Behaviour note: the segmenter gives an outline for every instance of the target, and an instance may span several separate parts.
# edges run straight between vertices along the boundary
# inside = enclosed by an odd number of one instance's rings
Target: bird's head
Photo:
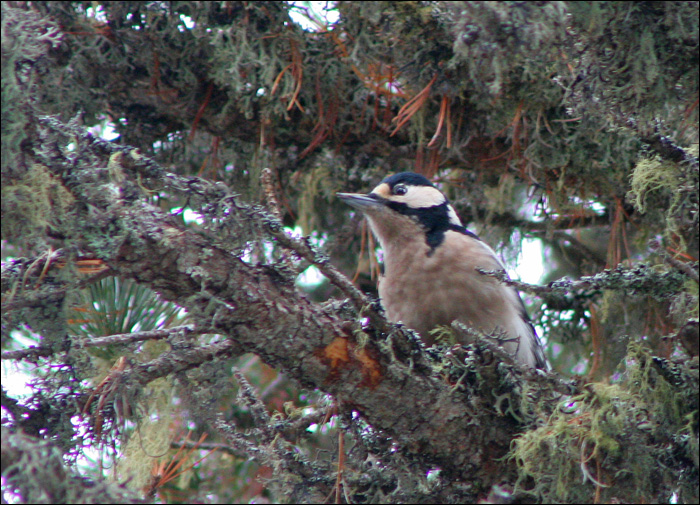
[[[431,249],[439,244],[445,232],[452,228],[464,229],[460,220],[444,194],[422,175],[410,172],[403,172],[386,178],[368,194],[338,193],[340,199],[359,210],[367,217],[374,232],[385,248],[388,242],[418,236],[424,237]]]

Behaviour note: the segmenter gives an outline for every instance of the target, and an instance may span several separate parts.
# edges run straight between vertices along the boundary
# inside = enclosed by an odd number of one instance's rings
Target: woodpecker
[[[426,178],[416,173],[404,172],[386,178],[368,194],[338,193],[339,199],[364,213],[384,253],[384,273],[380,279],[378,288],[380,299],[389,320],[396,323],[400,322],[417,331],[428,347],[435,342],[429,331],[440,325],[449,325],[456,320],[486,334],[501,335],[500,344],[520,362],[536,368],[547,370],[548,364],[541,345],[518,293],[515,289],[477,271],[478,267],[487,270],[505,270],[494,251],[476,235],[465,228],[445,195]]]

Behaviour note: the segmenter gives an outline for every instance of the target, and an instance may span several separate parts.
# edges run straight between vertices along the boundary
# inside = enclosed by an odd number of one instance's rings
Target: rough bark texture
[[[28,502],[95,502],[94,490],[104,490],[102,502],[158,497],[164,501],[416,502],[536,501],[551,502],[697,502],[698,496],[698,175],[698,2],[340,2],[337,24],[315,21],[315,29],[301,29],[292,13],[311,12],[284,2],[2,2],[3,360],[34,362],[30,398],[3,389],[3,491]],[[528,232],[542,241],[547,253],[548,284],[534,287],[485,272],[536,296],[531,311],[548,342],[548,355],[556,369],[574,380],[521,368],[490,339],[477,338],[474,345],[425,348],[415,334],[387,323],[376,300],[375,280],[360,267],[371,244],[361,239],[357,219],[334,197],[337,191],[366,191],[388,173],[415,169],[440,184],[465,222],[505,256],[514,255]],[[129,491],[103,483],[100,465],[91,466],[91,479],[79,480],[62,462],[85,461],[84,446],[100,449]],[[325,277],[312,288],[299,285],[310,265]],[[455,325],[435,335],[442,343],[469,329]],[[99,138],[108,124],[120,137],[110,142]],[[185,437],[183,431],[209,434],[215,441]],[[345,275],[358,269],[357,289]]]

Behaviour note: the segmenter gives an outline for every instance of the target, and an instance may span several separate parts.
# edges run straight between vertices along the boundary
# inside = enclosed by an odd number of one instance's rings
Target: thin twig
[[[325,276],[349,298],[359,313],[367,316],[375,328],[386,333],[392,330],[390,325],[382,314],[380,314],[372,300],[352,284],[350,280],[330,263],[330,259],[309,242],[309,237],[297,238],[291,237],[284,230],[269,228],[267,229],[283,246],[293,250],[303,258],[315,265]]]
[[[84,342],[76,342],[74,346],[78,348],[86,348],[99,347],[117,344],[125,344],[142,341],[164,339],[168,338],[172,335],[181,332],[192,333],[196,330],[190,325],[183,325],[176,327],[131,333],[123,334],[118,334],[90,339]],[[43,346],[37,346],[24,349],[2,352],[2,359],[10,359],[17,360],[44,357],[48,357],[62,350]]]
[[[239,397],[243,404],[249,408],[257,427],[260,428],[265,439],[265,443],[271,443],[275,436],[275,432],[270,428],[270,416],[264,404],[248,381],[240,370],[234,367],[232,372],[239,384]]]
[[[690,265],[692,264],[682,262],[678,260],[667,254],[664,254],[663,257],[664,261],[668,263],[675,268],[685,274],[697,283],[700,283],[699,273]],[[697,265],[697,261],[695,264]]]
[[[268,207],[274,217],[282,223],[282,216],[273,181],[273,173],[271,169],[267,167],[262,169],[261,178],[261,184],[267,200]],[[281,259],[290,271],[294,271],[295,267],[290,257],[285,254]]]
[[[280,210],[279,204],[276,197],[273,181],[273,173],[271,169],[266,167],[261,170],[261,182],[263,190],[264,190],[269,209],[275,218],[281,221],[282,217]]]
[[[526,379],[528,383],[537,383],[544,387],[565,395],[573,395],[578,392],[579,386],[575,380],[569,380],[565,379],[557,373],[552,371],[547,372],[539,369],[535,369],[516,360],[512,354],[483,334],[466,326],[458,321],[454,321],[451,326],[455,331],[465,337],[465,341],[475,341],[477,346],[487,349],[492,354],[497,357],[500,361],[506,363],[520,375]]]
[[[475,269],[480,273],[494,278],[521,291],[537,294],[563,294],[583,290],[624,290],[628,292],[640,292],[662,297],[668,296],[682,291],[683,277],[673,271],[658,273],[652,268],[643,264],[629,268],[620,264],[614,268],[601,271],[592,276],[584,276],[577,280],[560,279],[549,283],[545,286],[534,285],[510,279],[504,270],[487,270],[480,268]]]

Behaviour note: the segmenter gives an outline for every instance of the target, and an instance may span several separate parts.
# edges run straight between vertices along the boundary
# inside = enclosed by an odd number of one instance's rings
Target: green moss
[[[318,228],[319,205],[320,201],[327,201],[334,196],[335,191],[339,190],[333,185],[334,178],[331,175],[331,170],[329,165],[325,163],[321,163],[306,173],[303,177],[301,184],[301,190],[298,199],[298,223],[301,227],[305,235],[309,235],[314,230]]]
[[[631,175],[631,186],[630,195],[635,206],[641,212],[646,212],[647,208],[647,197],[650,193],[657,192],[663,192],[670,193],[676,184],[677,171],[674,163],[664,161],[656,157],[648,159],[644,159],[638,162]]]
[[[454,331],[450,326],[440,325],[428,333],[433,337],[436,344],[453,345],[456,343],[458,343],[457,336]]]
[[[36,164],[31,166],[22,179],[12,182],[3,180],[2,191],[2,210],[3,216],[2,239],[23,242],[31,242],[37,234],[43,234],[48,227],[57,226],[70,209],[74,202],[74,198],[59,181],[44,166]]]
[[[661,460],[672,466],[671,458],[659,441],[680,437],[698,427],[689,425],[688,419],[697,419],[697,406],[684,402],[676,390],[656,372],[649,352],[641,344],[633,343],[629,347],[622,381],[616,384],[589,384],[578,397],[563,399],[561,405],[544,426],[523,435],[514,441],[511,453],[519,468],[518,490],[532,494],[543,502],[590,502],[596,499],[607,501],[621,494],[635,496],[641,501],[646,496],[670,495],[678,490],[671,467],[656,464]],[[693,496],[690,486],[694,479],[690,476],[687,482],[681,485],[684,496]],[[692,456],[694,450],[691,444],[686,455],[677,455],[681,459]]]
[[[636,165],[630,176],[631,186],[628,196],[639,212],[649,213],[648,220],[656,219],[659,224],[664,223],[663,234],[672,244],[680,244],[675,248],[685,251],[689,245],[697,241],[698,188],[697,175],[692,179],[683,174],[688,170],[687,166],[654,156],[640,160]],[[686,150],[689,156],[697,157],[699,145],[695,144]]]

